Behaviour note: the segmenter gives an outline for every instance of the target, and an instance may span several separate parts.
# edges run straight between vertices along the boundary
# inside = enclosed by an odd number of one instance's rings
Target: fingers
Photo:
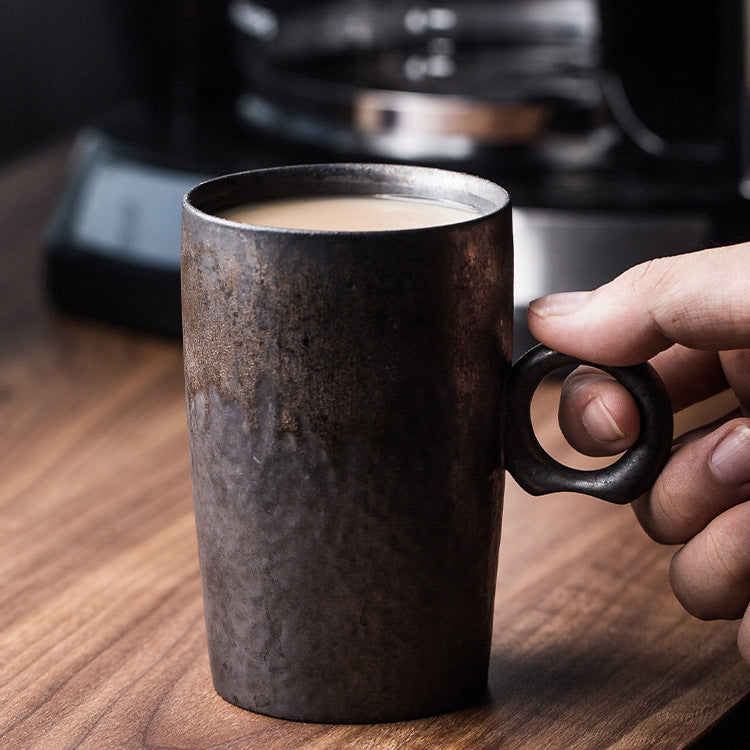
[[[677,598],[689,613],[702,619],[735,619],[743,616],[750,602],[750,503],[746,502],[727,510],[712,521],[706,528],[687,543],[673,558],[670,573],[671,584]],[[747,647],[747,623],[743,623],[743,629],[738,641],[743,649]]]
[[[634,506],[642,524],[659,542],[687,542],[673,558],[670,573],[671,583],[676,596],[688,612],[703,619],[732,619],[746,616],[738,634],[738,645],[744,657],[750,661],[750,500],[750,419],[740,418],[724,424],[712,433],[680,448],[671,458],[649,497],[640,499]]]
[[[708,435],[681,446],[673,454],[649,494],[635,501],[633,507],[642,526],[656,540],[663,543],[684,543],[707,528],[712,520],[727,510],[750,499],[750,418],[739,418],[723,424]]]
[[[588,455],[613,455],[633,445],[640,428],[640,420],[636,406],[626,389],[610,376],[594,368],[580,367],[567,378],[562,389],[559,412],[559,421],[562,432],[573,447]],[[728,384],[717,353],[692,350],[680,345],[675,345],[655,356],[652,362],[665,383],[675,412],[693,403],[700,401],[726,389]],[[748,404],[750,402],[750,361],[747,367]]]
[[[561,430],[570,444],[583,454],[594,456],[613,455],[627,449],[635,440],[640,430],[640,419],[637,407],[626,389],[612,377],[594,368],[580,367],[566,379],[562,390],[558,417]]]
[[[702,618],[736,618],[745,615],[738,634],[738,645],[746,661],[750,656],[750,349],[750,243],[653,261],[635,267],[595,291],[549,295],[531,303],[527,320],[531,333],[544,344],[582,359],[609,365],[626,365],[651,360],[665,382],[675,411],[729,387],[737,394],[743,415],[708,432],[690,434],[678,446],[648,495],[632,504],[643,527],[659,542],[685,544],[672,562],[671,579],[675,593],[687,610]],[[617,453],[632,443],[640,427],[636,408],[626,391],[609,377],[581,367],[565,383],[560,409],[560,424],[570,443],[584,452],[597,455]]]
[[[609,283],[590,293],[580,292],[551,295],[532,302],[529,308],[528,324],[533,336],[547,345],[590,361],[619,365],[647,361],[676,342],[691,348],[718,351],[746,346],[750,325],[750,243],[650,261],[630,269]]]

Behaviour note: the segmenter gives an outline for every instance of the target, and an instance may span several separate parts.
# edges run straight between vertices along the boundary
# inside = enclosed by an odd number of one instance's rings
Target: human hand
[[[607,365],[627,365],[650,360],[665,382],[675,412],[731,387],[741,406],[715,423],[677,438],[671,457],[649,494],[632,503],[639,521],[652,538],[665,544],[684,544],[671,560],[670,581],[676,597],[691,614],[703,619],[743,619],[738,632],[738,646],[743,657],[750,663],[750,243],[650,261],[635,267],[595,291],[549,295],[531,303],[527,321],[532,334],[544,344],[576,357]],[[632,445],[641,425],[636,407],[628,393],[617,381],[600,371],[581,366],[566,379],[561,399],[559,424],[570,444],[588,455],[613,455]]]

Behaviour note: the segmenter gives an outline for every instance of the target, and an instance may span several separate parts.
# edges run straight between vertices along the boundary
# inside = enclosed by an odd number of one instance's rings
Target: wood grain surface
[[[192,511],[180,347],[177,343],[50,311],[41,282],[41,232],[65,175],[65,146],[7,166],[0,176],[0,551],[0,748],[271,748],[279,750],[337,748],[685,748],[750,692],[750,671],[735,649],[736,622],[698,622],[682,611],[671,595],[666,575],[672,550],[652,543],[638,527],[630,510],[568,493],[531,499],[510,481],[507,489],[488,697],[482,704],[443,716],[388,725],[336,726],[293,723],[255,715],[227,704],[214,693],[209,676]],[[558,456],[572,458],[554,423],[556,384],[542,386],[535,403],[541,440]]]

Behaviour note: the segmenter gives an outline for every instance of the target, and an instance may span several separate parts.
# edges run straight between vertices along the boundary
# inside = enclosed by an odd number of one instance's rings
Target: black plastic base
[[[48,291],[53,302],[60,307],[69,311],[129,326],[172,336],[180,335],[180,280],[178,271],[155,269],[133,265],[64,247],[52,246],[47,258],[46,279]]]

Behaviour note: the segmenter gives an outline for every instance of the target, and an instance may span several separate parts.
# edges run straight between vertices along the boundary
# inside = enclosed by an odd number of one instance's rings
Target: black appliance
[[[154,88],[151,98],[116,112],[80,134],[67,187],[50,233],[47,269],[52,298],[67,309],[167,333],[179,332],[179,244],[181,195],[205,176],[263,166],[320,161],[398,161],[442,166],[487,176],[509,188],[514,199],[518,349],[529,343],[521,311],[530,299],[550,291],[591,288],[643,259],[746,239],[750,190],[746,78],[748,16],[742,0],[686,1],[679,5],[607,0],[467,0],[463,2],[421,3],[398,0],[341,0],[269,2],[193,0],[159,5],[167,34],[153,34]]]

